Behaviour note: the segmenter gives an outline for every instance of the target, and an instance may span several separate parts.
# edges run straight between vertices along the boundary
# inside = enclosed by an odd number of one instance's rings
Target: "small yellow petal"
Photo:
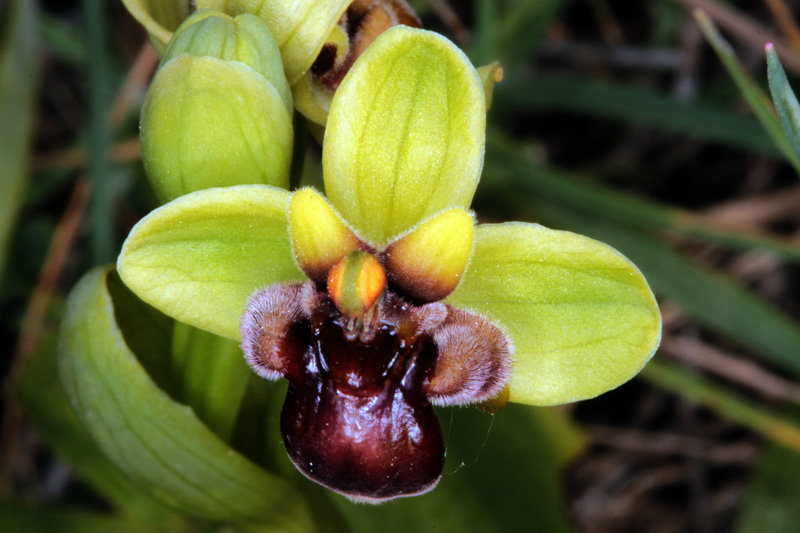
[[[362,247],[361,241],[345,223],[324,198],[311,188],[304,188],[294,193],[289,206],[289,226],[295,257],[299,265],[309,278],[320,284],[324,284],[331,268],[348,253]]]
[[[458,285],[470,259],[473,243],[473,220],[469,213],[458,207],[443,212],[422,224],[389,246],[384,253],[384,260],[391,282],[404,293],[416,299],[427,301],[438,301],[450,294]]]

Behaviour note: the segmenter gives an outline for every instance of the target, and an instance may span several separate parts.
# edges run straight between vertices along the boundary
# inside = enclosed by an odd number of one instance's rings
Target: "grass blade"
[[[0,9],[2,28],[0,32],[0,125],[0,192],[0,268],[0,277],[3,272],[12,234],[24,200],[23,195],[28,172],[27,168],[29,147],[33,124],[38,65],[36,53],[36,13],[34,3],[17,0]]]
[[[106,25],[104,3],[99,0],[82,0],[82,8],[86,26],[86,50],[90,51],[86,64],[89,86],[89,147],[90,155],[89,170],[92,180],[92,196],[89,207],[90,239],[92,259],[96,265],[112,261],[117,251],[113,231],[112,199],[113,191],[110,175],[111,167],[109,157],[111,138],[108,116],[110,105],[109,94],[109,82],[110,76],[106,38]]]
[[[724,387],[713,383],[676,366],[664,362],[655,357],[645,368],[639,376],[662,388],[698,404],[773,441],[784,445],[800,453],[800,428],[791,422],[741,397]]]
[[[489,136],[484,183],[501,180],[522,187],[538,198],[545,199],[581,212],[626,225],[655,230],[675,232],[688,237],[709,241],[740,250],[758,250],[771,253],[788,260],[800,263],[800,244],[790,239],[771,236],[756,231],[750,227],[734,227],[714,223],[688,211],[667,207],[657,203],[645,200],[598,185],[567,172],[532,164],[526,157],[513,148],[512,142],[493,134]]]
[[[784,132],[768,97],[755,82],[738,60],[730,46],[724,39],[708,16],[702,10],[696,10],[694,15],[705,36],[758,118],[785,158],[796,169],[800,173],[800,162]]]
[[[772,43],[768,43],[765,48],[767,57],[769,86],[777,112],[784,130],[790,142],[796,156],[800,159],[800,104],[789,84],[784,70]]]
[[[694,137],[775,156],[781,153],[760,123],[752,118],[700,103],[684,103],[644,88],[611,84],[580,77],[544,76],[529,80],[506,76],[505,80],[495,88],[495,105],[505,114],[534,109],[554,109],[585,114],[644,125]]]

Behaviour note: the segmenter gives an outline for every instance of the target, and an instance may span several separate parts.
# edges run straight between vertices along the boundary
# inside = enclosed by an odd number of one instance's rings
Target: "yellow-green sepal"
[[[465,55],[448,40],[432,32],[397,26],[381,34],[356,62],[333,96],[325,135],[323,161],[326,193],[331,202],[362,237],[376,245],[384,245],[430,216],[450,207],[467,207],[470,203],[482,169],[485,132],[485,99],[481,80]]]
[[[322,144],[324,133],[324,126],[326,125],[332,98],[332,92],[321,87],[319,83],[314,76],[307,74],[296,83],[292,87],[294,103],[298,111],[310,121],[310,125],[318,128],[322,131],[322,135],[315,136],[320,144]]]
[[[363,246],[361,241],[323,197],[312,188],[304,188],[295,192],[290,201],[288,215],[290,233],[295,257],[298,264],[308,277],[319,284],[324,285],[330,270],[335,263],[350,252]]]
[[[382,255],[388,278],[395,288],[417,300],[431,302],[443,299],[456,289],[468,264],[473,248],[474,221],[469,212],[460,208],[454,208],[440,213],[412,230],[391,244]]]
[[[634,377],[653,355],[660,341],[661,319],[656,301],[643,276],[633,264],[613,248],[592,239],[568,232],[551,230],[535,224],[509,223],[477,226],[473,256],[462,283],[446,301],[452,305],[480,313],[503,329],[514,347],[514,363],[510,386],[510,401],[536,405],[551,405],[591,398],[616,387]]]
[[[186,195],[152,212],[134,227],[125,242],[118,260],[118,270],[124,283],[142,299],[173,318],[224,337],[240,340],[239,324],[247,298],[257,289],[273,283],[302,281],[305,277],[294,261],[289,235],[286,212],[291,195],[287,191],[270,186],[244,185],[235,187],[208,189]]]

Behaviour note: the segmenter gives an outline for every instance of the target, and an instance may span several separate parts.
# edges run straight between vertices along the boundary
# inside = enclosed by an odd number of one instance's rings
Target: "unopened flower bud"
[[[163,56],[160,68],[149,90],[142,110],[141,129],[142,157],[147,174],[159,198],[165,202],[192,191],[213,187],[258,183],[287,187],[293,140],[291,112],[292,106],[291,94],[284,75],[279,50],[266,24],[258,17],[246,14],[234,18],[216,11],[204,10],[195,13],[180,26]]]

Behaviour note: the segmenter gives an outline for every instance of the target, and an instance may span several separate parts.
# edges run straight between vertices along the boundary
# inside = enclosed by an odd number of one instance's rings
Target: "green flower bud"
[[[142,157],[147,174],[160,200],[166,202],[184,194],[205,188],[256,183],[287,188],[293,141],[291,93],[283,71],[279,50],[266,24],[258,17],[246,14],[235,18],[213,10],[201,10],[189,17],[178,29],[165,52],[142,109],[141,128]]]

